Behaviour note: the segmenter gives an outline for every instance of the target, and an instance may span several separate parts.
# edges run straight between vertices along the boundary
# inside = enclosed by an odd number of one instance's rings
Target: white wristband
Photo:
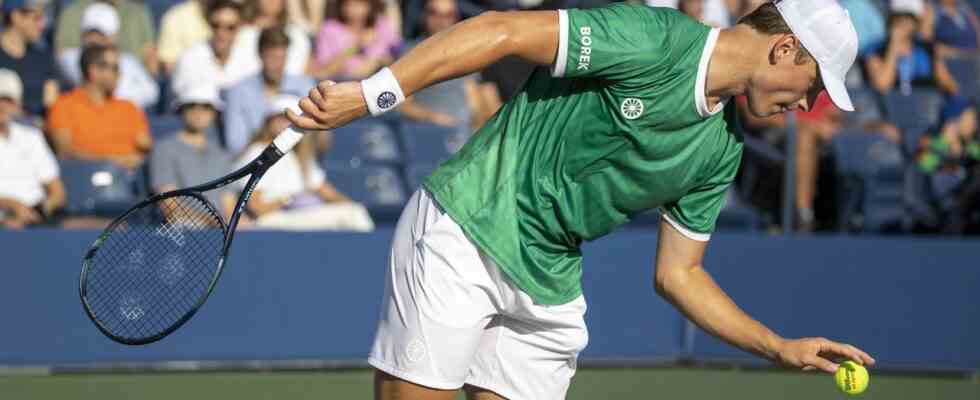
[[[394,108],[406,100],[404,94],[396,78],[390,69],[386,67],[361,82],[362,92],[364,99],[371,114],[376,116],[384,113]]]

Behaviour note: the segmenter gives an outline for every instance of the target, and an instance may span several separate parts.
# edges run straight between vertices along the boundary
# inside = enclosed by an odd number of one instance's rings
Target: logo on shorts
[[[408,343],[405,350],[405,354],[407,359],[410,363],[417,363],[425,357],[426,353],[426,349],[424,344],[421,340],[417,338],[412,338]]]
[[[621,112],[624,117],[629,120],[633,120],[641,116],[644,110],[644,106],[641,100],[634,98],[626,98],[621,105]]]
[[[377,99],[377,104],[379,108],[383,109],[387,109],[395,105],[397,99],[394,93],[390,91],[385,91],[380,94]]]

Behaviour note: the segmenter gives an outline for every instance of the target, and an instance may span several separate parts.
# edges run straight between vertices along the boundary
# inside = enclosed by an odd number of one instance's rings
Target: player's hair
[[[348,23],[343,15],[342,10],[343,4],[348,1],[365,1],[369,3],[370,7],[370,11],[367,18],[366,24],[370,27],[374,27],[379,17],[383,15],[385,11],[385,4],[383,0],[334,0],[328,11],[327,17],[338,20],[346,25]]]
[[[83,79],[84,81],[88,81],[90,76],[90,69],[92,65],[103,62],[104,54],[117,51],[116,45],[108,45],[94,44],[84,47],[81,53],[79,62]]]
[[[212,15],[217,12],[224,9],[230,9],[236,12],[239,16],[243,15],[243,6],[238,2],[230,0],[214,0],[209,6],[206,13],[206,17],[209,21]]]
[[[747,25],[760,33],[768,35],[787,34],[794,34],[781,15],[773,2],[765,2],[757,8],[739,19],[737,24],[743,24]],[[798,64],[804,64],[807,60],[812,58],[809,52],[801,45],[794,61]]]
[[[284,29],[280,26],[276,26],[274,27],[266,28],[261,31],[258,42],[259,53],[266,49],[278,47],[288,47],[290,44],[290,40]]]

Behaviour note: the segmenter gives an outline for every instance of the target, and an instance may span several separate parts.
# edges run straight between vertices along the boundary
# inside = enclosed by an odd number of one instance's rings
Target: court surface
[[[104,400],[127,399],[154,400],[229,399],[241,400],[256,399],[298,400],[303,399],[370,399],[371,372],[365,370],[347,371],[233,372],[198,372],[151,374],[77,374],[46,376],[0,376],[0,399],[20,400],[35,399],[92,399]],[[569,400],[604,399],[749,399],[753,400],[776,399],[846,399],[836,389],[830,376],[816,373],[797,373],[768,370],[749,370],[745,371],[689,368],[656,368],[652,369],[584,369],[579,371],[568,396]],[[889,376],[873,375],[869,391],[855,399],[980,400],[980,381],[960,378]]]

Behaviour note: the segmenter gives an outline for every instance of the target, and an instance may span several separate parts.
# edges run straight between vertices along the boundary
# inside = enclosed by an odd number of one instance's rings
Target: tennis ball
[[[849,395],[857,395],[865,391],[869,383],[869,374],[865,367],[852,361],[846,361],[840,364],[835,374],[835,381],[839,389],[843,392]]]

